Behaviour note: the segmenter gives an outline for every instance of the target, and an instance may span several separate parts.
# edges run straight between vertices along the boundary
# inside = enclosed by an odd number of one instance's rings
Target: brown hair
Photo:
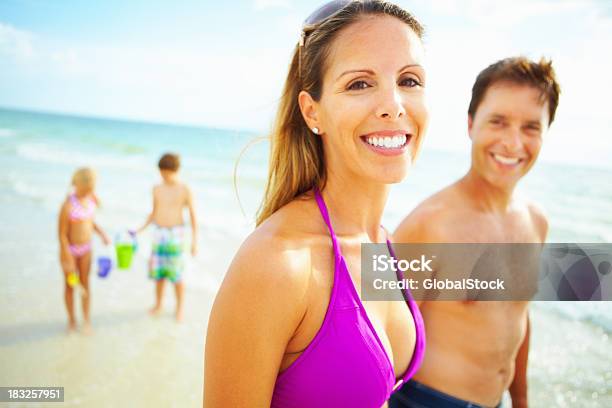
[[[170,153],[166,153],[159,159],[158,166],[160,170],[178,171],[180,164],[180,157],[176,154]]]
[[[260,224],[280,208],[302,194],[315,187],[323,189],[326,179],[326,169],[321,138],[310,131],[303,118],[298,103],[298,95],[303,90],[309,93],[315,101],[319,101],[322,93],[323,77],[327,67],[326,63],[333,41],[341,30],[356,22],[364,15],[386,15],[398,18],[409,26],[419,38],[422,38],[424,29],[412,15],[400,7],[389,2],[377,0],[352,1],[337,13],[319,23],[303,27],[303,45],[299,44],[295,47],[270,138],[271,144],[268,178],[264,197],[257,216],[256,225]]]
[[[502,82],[508,82],[513,84],[530,86],[540,90],[542,101],[548,101],[549,117],[549,126],[552,124],[559,101],[560,89],[551,60],[543,58],[538,62],[534,62],[522,56],[503,59],[489,66],[479,73],[472,89],[472,96],[468,110],[469,117],[473,118],[479,105],[482,101],[488,88],[497,83]]]

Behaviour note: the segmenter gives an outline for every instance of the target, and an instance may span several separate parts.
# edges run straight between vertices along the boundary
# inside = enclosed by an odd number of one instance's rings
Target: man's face
[[[541,148],[543,135],[549,124],[548,102],[541,99],[540,91],[533,87],[505,82],[500,82],[489,87],[475,113],[474,117],[468,117],[468,129],[472,144],[472,168],[492,185],[502,189],[513,188],[518,181],[528,172],[537,159]]]

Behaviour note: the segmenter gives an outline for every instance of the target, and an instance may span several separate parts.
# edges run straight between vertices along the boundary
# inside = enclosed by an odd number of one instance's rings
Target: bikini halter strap
[[[326,205],[319,190],[315,186],[314,191],[315,199],[320,210],[323,219],[326,224],[331,235],[334,253],[335,258],[340,258],[341,256],[340,246],[339,246],[335,232],[334,232]]]

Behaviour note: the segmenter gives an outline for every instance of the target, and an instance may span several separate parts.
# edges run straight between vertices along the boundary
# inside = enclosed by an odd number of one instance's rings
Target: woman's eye
[[[352,90],[362,90],[367,88],[371,86],[366,82],[361,80],[360,81],[356,81],[349,85],[347,89]]]
[[[414,78],[408,77],[403,79],[400,82],[400,86],[406,86],[411,87],[422,86],[422,84]]]

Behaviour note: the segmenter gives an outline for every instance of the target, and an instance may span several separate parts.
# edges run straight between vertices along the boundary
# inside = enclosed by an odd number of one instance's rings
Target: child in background
[[[176,321],[181,321],[183,317],[183,299],[184,287],[181,277],[184,267],[183,251],[185,230],[183,212],[186,207],[189,211],[192,234],[191,251],[193,257],[197,252],[197,224],[193,196],[188,186],[179,180],[178,175],[180,164],[180,159],[178,155],[167,153],[160,158],[158,165],[163,182],[153,187],[153,209],[143,226],[136,231],[137,233],[145,229],[152,222],[156,228],[153,234],[152,251],[149,263],[149,276],[156,281],[156,297],[155,304],[150,313],[157,316],[160,312],[165,278],[174,284],[176,299]]]
[[[98,202],[94,192],[95,188],[96,175],[91,168],[80,168],[73,174],[72,181],[73,191],[65,200],[60,210],[59,223],[60,260],[65,279],[64,296],[68,317],[68,332],[76,331],[77,325],[74,312],[74,289],[80,284],[82,289],[81,294],[84,323],[83,329],[86,334],[91,333],[90,306],[89,274],[92,260],[91,243],[93,232],[97,233],[102,239],[106,246],[110,243],[108,236],[94,221],[94,215]]]

